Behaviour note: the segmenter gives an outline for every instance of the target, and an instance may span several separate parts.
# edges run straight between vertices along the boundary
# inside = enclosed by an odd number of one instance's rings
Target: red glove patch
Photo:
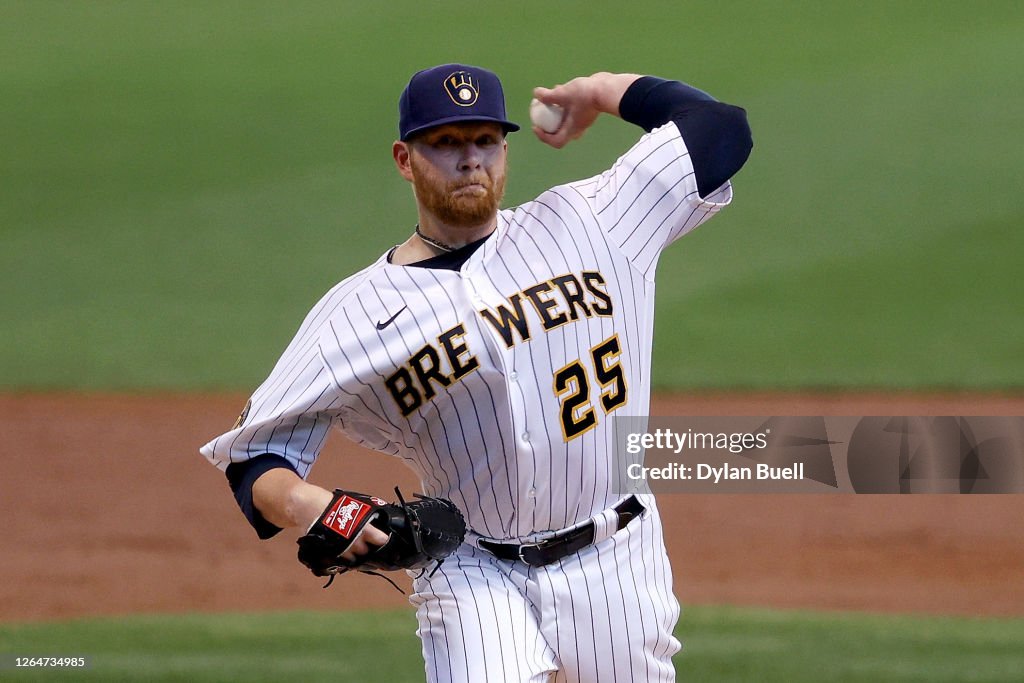
[[[352,540],[362,527],[361,523],[367,514],[371,512],[371,506],[348,496],[344,495],[337,499],[322,517],[321,524],[346,539]]]

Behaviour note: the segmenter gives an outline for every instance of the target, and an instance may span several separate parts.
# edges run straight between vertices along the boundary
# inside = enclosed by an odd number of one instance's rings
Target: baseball
[[[530,104],[530,119],[533,124],[548,133],[555,133],[561,125],[564,117],[564,110],[559,105],[551,105],[545,104],[534,98]]]

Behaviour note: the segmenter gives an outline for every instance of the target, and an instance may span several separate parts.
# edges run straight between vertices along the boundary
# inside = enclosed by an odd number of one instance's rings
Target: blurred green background
[[[424,680],[424,667],[412,612],[402,611],[330,613],[306,612],[248,614],[139,616],[72,620],[64,623],[0,624],[0,673],[6,666],[13,680],[127,681],[248,682],[307,680],[407,682]],[[676,631],[685,648],[674,660],[681,680],[738,683],[773,681],[789,683],[948,683],[964,681],[1018,682],[1024,662],[1024,620],[848,614],[701,606],[685,608]],[[90,660],[88,669],[12,669],[14,656],[85,656]]]
[[[1024,386],[1024,321],[1020,275],[1024,241],[1024,116],[1024,5],[1017,2],[516,2],[56,2],[3,0],[0,14],[0,388],[173,389],[250,389],[265,376],[310,306],[329,287],[406,237],[415,218],[410,190],[391,165],[398,93],[414,70],[450,60],[485,65],[503,75],[512,118],[525,122],[531,88],[599,70],[635,71],[683,79],[748,110],[755,138],[754,155],[737,177],[735,205],[666,253],[660,265],[655,374],[659,388],[957,388],[1018,390]],[[508,206],[531,198],[548,186],[601,171],[637,137],[637,128],[609,118],[564,151],[550,150],[525,132],[511,137]]]

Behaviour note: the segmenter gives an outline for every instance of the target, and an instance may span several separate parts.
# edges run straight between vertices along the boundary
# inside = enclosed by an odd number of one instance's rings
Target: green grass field
[[[736,180],[736,205],[665,255],[660,270],[655,375],[661,388],[876,387],[1018,389],[1024,386],[1020,270],[1024,247],[1020,112],[1024,107],[1024,6],[1015,2],[633,2],[416,3],[298,2],[49,2],[8,0],[0,5],[0,285],[0,388],[250,389],[263,378],[310,306],[328,287],[405,237],[415,219],[410,191],[391,166],[397,95],[417,68],[452,60],[486,64],[503,75],[512,116],[524,121],[531,87],[602,69],[640,71],[687,80],[748,109],[755,137],[755,154]],[[509,205],[527,199],[554,183],[590,175],[606,167],[637,135],[632,126],[606,119],[577,144],[557,153],[523,133],[512,138]]]
[[[6,667],[15,655],[88,656],[91,668],[76,671],[2,670],[0,676],[12,680],[55,679],[79,681],[277,681],[286,680],[383,681],[399,683],[424,679],[413,614],[404,612],[284,613],[245,615],[142,617],[86,620],[55,624],[0,626],[0,654]],[[977,620],[973,619],[869,616],[725,608],[696,607],[685,610],[676,634],[684,643],[684,652],[676,658],[679,680],[728,682],[775,681],[791,683],[913,681],[940,683],[944,681],[1019,681],[1024,665],[1024,620]]]

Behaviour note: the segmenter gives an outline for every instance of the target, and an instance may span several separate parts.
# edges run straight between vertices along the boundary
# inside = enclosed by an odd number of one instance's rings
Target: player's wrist
[[[325,489],[305,482],[301,482],[292,488],[289,493],[286,506],[286,513],[296,527],[308,530],[312,525],[323,513],[332,500],[333,494]]]

